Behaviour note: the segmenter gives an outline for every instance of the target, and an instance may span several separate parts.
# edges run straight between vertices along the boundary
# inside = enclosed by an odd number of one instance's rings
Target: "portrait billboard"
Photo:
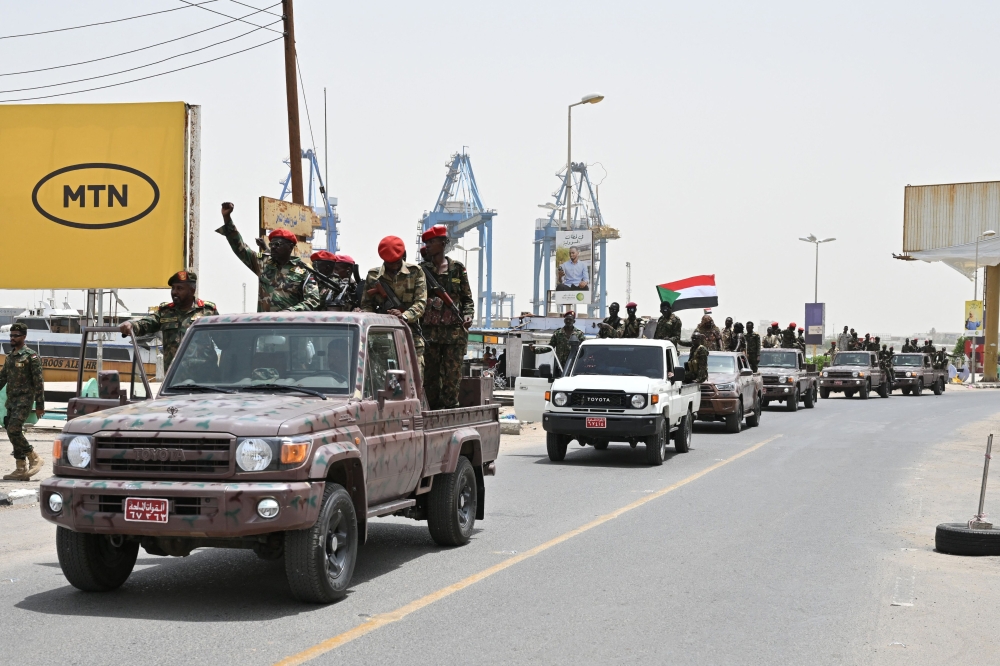
[[[965,309],[963,331],[963,335],[967,337],[978,336],[983,334],[983,301],[979,300],[965,301]]]
[[[8,246],[0,266],[0,289],[67,288],[164,288],[168,277],[178,270],[196,269],[196,199],[191,196],[192,183],[197,183],[197,109],[181,102],[125,104],[57,104],[0,106],[0,231]]]
[[[561,305],[581,304],[588,305],[592,303],[593,238],[591,230],[575,230],[573,231],[557,231],[555,256],[556,270],[556,283],[554,295],[554,304]]]

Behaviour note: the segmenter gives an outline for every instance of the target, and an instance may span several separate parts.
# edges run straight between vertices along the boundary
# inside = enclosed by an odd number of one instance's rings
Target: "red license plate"
[[[844,381],[838,380],[833,383],[836,385],[842,385]]]
[[[607,426],[605,417],[586,417],[586,428],[606,428]]]
[[[164,523],[168,522],[168,511],[169,505],[168,500],[164,499],[144,498],[126,498],[124,502],[124,520],[132,522],[143,522]]]

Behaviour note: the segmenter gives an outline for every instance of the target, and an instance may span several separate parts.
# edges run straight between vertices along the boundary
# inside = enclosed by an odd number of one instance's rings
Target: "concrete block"
[[[500,419],[500,431],[501,435],[521,435],[521,421],[506,419]]]
[[[8,492],[7,495],[9,504],[14,505],[34,504],[38,501],[38,489],[16,489]]]

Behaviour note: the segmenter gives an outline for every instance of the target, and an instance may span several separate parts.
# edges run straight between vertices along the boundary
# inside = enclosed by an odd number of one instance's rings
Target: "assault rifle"
[[[366,291],[369,296],[379,295],[383,298],[383,302],[376,308],[376,312],[386,314],[388,310],[395,309],[401,312],[405,310],[402,302],[396,294],[392,287],[384,277],[379,277],[375,284],[375,287]]]
[[[449,294],[436,279],[430,270],[426,266],[420,265],[425,275],[428,291],[431,292],[445,303],[464,325],[467,329],[471,324],[471,322],[465,322],[465,318]]]

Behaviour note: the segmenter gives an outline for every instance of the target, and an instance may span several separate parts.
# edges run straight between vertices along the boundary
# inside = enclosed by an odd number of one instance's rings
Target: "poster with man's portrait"
[[[560,305],[571,304],[592,304],[593,258],[592,230],[577,230],[575,231],[557,231],[555,259],[556,270],[555,303]]]
[[[983,302],[980,300],[972,300],[970,301],[965,301],[965,313],[964,336],[982,335],[983,327]]]

